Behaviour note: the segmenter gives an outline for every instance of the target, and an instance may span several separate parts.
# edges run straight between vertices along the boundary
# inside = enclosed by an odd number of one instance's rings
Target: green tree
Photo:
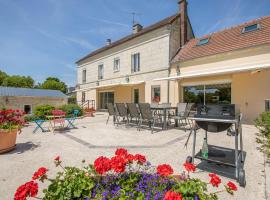
[[[8,76],[5,78],[4,79],[2,85],[5,86],[13,87],[28,88],[33,88],[34,84],[34,80],[29,76],[25,77],[27,76],[21,76],[15,75],[13,76]]]
[[[60,90],[61,91],[64,93],[66,93],[67,89],[67,85],[63,82],[58,79],[59,78],[52,77],[48,77],[40,86],[39,88],[44,89]]]
[[[4,72],[0,70],[0,87],[3,83],[4,79],[8,77],[8,75]]]

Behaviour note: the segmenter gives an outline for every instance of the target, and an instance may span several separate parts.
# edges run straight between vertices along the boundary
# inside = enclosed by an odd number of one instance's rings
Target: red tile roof
[[[172,60],[172,63],[180,61],[184,61],[193,59],[227,52],[239,49],[270,43],[270,16],[266,16],[228,29],[210,34],[200,38],[195,38],[189,41],[176,55]],[[242,33],[243,28],[250,25],[256,24],[256,23],[260,24],[261,28],[257,30],[249,32]],[[201,39],[210,37],[209,42],[206,44],[199,46],[195,46]]]
[[[159,28],[165,25],[170,24],[181,15],[178,13],[177,13],[158,22],[154,24],[144,28],[140,31],[138,33],[132,34],[129,35],[121,39],[111,43],[112,44],[103,47],[94,51],[82,58],[76,62],[77,64],[82,61],[86,59],[111,48],[124,43],[132,39],[137,37],[154,30]]]

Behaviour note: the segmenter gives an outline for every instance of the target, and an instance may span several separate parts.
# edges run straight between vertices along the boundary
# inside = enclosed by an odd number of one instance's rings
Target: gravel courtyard
[[[64,165],[80,166],[83,159],[91,164],[99,155],[112,156],[116,148],[123,147],[127,149],[133,154],[138,153],[144,154],[153,165],[168,163],[174,168],[175,173],[179,173],[183,170],[182,165],[188,155],[191,155],[191,140],[186,150],[184,146],[188,133],[182,130],[174,129],[152,133],[148,130],[137,131],[135,127],[128,127],[120,126],[117,128],[113,126],[111,120],[107,126],[106,123],[107,114],[103,113],[97,113],[95,117],[89,117],[77,120],[77,129],[73,129],[63,132],[57,132],[54,134],[50,132],[42,133],[43,132],[32,133],[34,126],[33,124],[23,129],[22,134],[17,137],[17,148],[11,152],[0,155],[0,200],[11,200],[15,191],[18,186],[31,179],[33,172],[38,168],[42,166],[49,168],[49,176],[54,175],[56,171],[54,166],[53,159],[58,155],[60,155]],[[269,166],[265,162],[264,156],[256,149],[255,134],[258,130],[253,126],[243,125],[243,129],[244,149],[247,153],[245,165],[247,184],[245,188],[240,188],[233,197],[225,193],[220,194],[220,199],[255,200],[255,199],[262,200],[267,199],[267,193],[270,189],[269,178]],[[209,144],[217,144],[215,145],[234,147],[234,137],[230,137],[223,133],[209,134]],[[209,181],[208,172],[199,169],[192,176],[199,177],[206,181]],[[197,151],[201,146],[204,135],[201,130],[197,140]],[[229,178],[222,177],[224,184]],[[231,169],[223,167],[228,173]],[[216,168],[216,166],[212,165],[209,167]],[[195,164],[199,164],[198,159]]]

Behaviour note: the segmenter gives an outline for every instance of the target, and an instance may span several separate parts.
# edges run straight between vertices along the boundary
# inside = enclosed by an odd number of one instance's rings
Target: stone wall
[[[31,110],[34,111],[35,107],[37,106],[46,104],[54,106],[60,106],[66,104],[67,104],[67,98],[58,98],[40,97],[2,97],[1,95],[0,100],[0,106],[1,108],[4,107],[8,108],[24,110],[24,105],[29,105],[31,106]]]

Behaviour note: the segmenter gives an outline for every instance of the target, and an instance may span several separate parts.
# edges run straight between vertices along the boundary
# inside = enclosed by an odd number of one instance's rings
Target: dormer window
[[[197,46],[199,46],[204,45],[208,43],[210,38],[209,37],[207,38],[200,39],[196,45]]]
[[[260,29],[260,24],[252,24],[254,25],[250,25],[243,28],[242,33],[245,33],[253,31]]]

